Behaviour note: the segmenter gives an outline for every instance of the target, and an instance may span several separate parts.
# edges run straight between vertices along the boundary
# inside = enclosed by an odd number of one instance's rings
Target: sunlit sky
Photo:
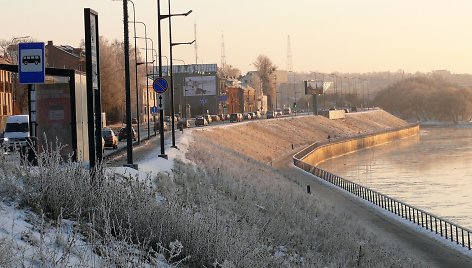
[[[172,0],[172,13],[182,13],[193,10],[189,17],[172,17],[172,42],[186,42],[194,40],[194,23],[197,28],[198,63],[216,63],[220,66],[222,51],[222,39],[227,63],[245,72],[254,69],[253,64],[259,54],[268,56],[279,69],[287,69],[289,35],[293,70],[299,72],[303,71],[332,72],[365,72],[382,71],[429,72],[433,70],[446,69],[454,73],[472,73],[472,0],[323,0]],[[123,40],[123,1],[96,0],[0,0],[2,8],[2,28],[0,39],[10,40],[15,37],[29,35],[40,41],[54,40],[54,44],[78,46],[84,37],[83,8],[90,7],[99,13],[99,34],[110,40]],[[136,11],[136,20],[146,22],[148,35],[157,43],[157,13],[156,0],[134,0]],[[195,63],[195,46],[173,46],[174,59],[180,59],[173,64]],[[167,20],[162,20],[162,41],[163,55],[168,56],[169,36]],[[168,1],[161,0],[162,14],[168,14]],[[137,36],[144,36],[144,27],[137,24]],[[133,20],[133,7],[129,4],[130,20]],[[138,40],[138,47],[144,47],[144,40]],[[130,36],[134,36],[130,25]]]

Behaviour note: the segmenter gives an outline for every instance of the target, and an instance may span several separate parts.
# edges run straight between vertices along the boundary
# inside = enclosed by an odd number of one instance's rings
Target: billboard
[[[61,154],[66,160],[68,155],[73,153],[71,119],[72,119],[70,87],[68,83],[57,83],[53,84],[48,84],[36,85],[36,116],[38,139],[38,148],[46,148],[52,144],[55,145],[56,141],[65,146],[61,151]]]
[[[304,81],[305,85],[305,94],[308,95],[323,94],[327,91],[333,86],[333,82],[316,81],[312,80],[307,80],[309,81]]]
[[[185,96],[212,96],[217,94],[216,87],[217,85],[216,80],[216,76],[193,76],[191,77],[185,77],[185,87],[184,85]]]

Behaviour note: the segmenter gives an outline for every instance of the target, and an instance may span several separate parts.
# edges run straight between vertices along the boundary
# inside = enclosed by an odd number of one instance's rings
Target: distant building
[[[45,47],[46,67],[50,67],[62,69],[71,69],[79,71],[85,72],[85,55],[83,50],[79,48],[74,48],[67,45],[63,45],[57,46],[53,44],[53,41],[49,41]]]
[[[13,73],[5,70],[0,70],[0,126],[0,130],[3,131],[4,129],[6,117],[13,114],[13,83],[14,85],[13,77]],[[0,56],[0,64],[11,64],[11,62],[8,58]]]

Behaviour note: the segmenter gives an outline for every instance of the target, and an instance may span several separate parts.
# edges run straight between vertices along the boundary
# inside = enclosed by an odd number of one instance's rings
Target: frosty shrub
[[[3,198],[10,198],[24,207],[29,207],[42,218],[33,224],[39,228],[46,228],[43,226],[55,226],[60,231],[64,218],[78,223],[65,239],[58,236],[52,249],[45,239],[34,238],[30,235],[25,236],[23,240],[36,247],[39,253],[30,257],[46,266],[55,266],[59,262],[65,266],[70,266],[67,262],[68,258],[62,251],[58,253],[54,250],[58,245],[71,255],[75,244],[69,239],[76,241],[78,236],[84,237],[88,244],[93,246],[93,252],[100,257],[99,267],[114,267],[154,265],[166,259],[171,263],[179,264],[189,258],[181,256],[183,245],[174,238],[162,239],[162,210],[158,205],[155,187],[149,177],[143,181],[131,176],[127,177],[106,171],[104,164],[91,171],[86,169],[80,164],[64,158],[60,153],[63,147],[58,143],[50,145],[37,155],[37,165],[33,165],[23,158],[20,165],[15,161],[0,159],[0,187]],[[0,241],[0,252],[4,256],[8,256],[8,244],[4,241]],[[0,262],[7,262],[8,258],[0,259]]]

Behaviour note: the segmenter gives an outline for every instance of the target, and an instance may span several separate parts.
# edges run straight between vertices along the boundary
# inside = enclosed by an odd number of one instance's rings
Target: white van
[[[4,143],[7,148],[12,149],[20,147],[24,148],[28,146],[28,142],[30,137],[29,124],[29,115],[12,115],[7,118],[7,120],[4,135]]]

